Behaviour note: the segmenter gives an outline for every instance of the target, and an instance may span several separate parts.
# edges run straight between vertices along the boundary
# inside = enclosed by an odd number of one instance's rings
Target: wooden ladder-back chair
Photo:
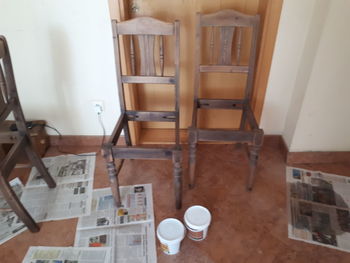
[[[252,189],[259,152],[263,139],[263,130],[259,128],[258,124],[255,118],[250,104],[252,96],[257,44],[259,27],[259,15],[252,16],[246,15],[233,10],[222,10],[218,12],[209,14],[203,14],[197,13],[196,30],[195,72],[194,93],[194,104],[192,122],[191,127],[189,127],[189,160],[190,188],[194,187],[196,159],[196,146],[198,141],[225,141],[241,143],[246,143],[250,146],[249,154],[250,174],[247,181],[247,190]],[[217,99],[199,98],[200,80],[201,73],[212,73],[217,72],[232,74],[247,74],[247,79],[243,98],[239,99]],[[199,109],[229,109],[242,111],[241,120],[239,129],[234,130],[220,129],[203,129],[197,127],[197,115]],[[251,35],[250,52],[248,61],[248,65],[241,65],[242,34],[242,30],[250,27]],[[201,64],[201,53],[203,37],[202,34],[202,29],[211,29],[209,38],[210,60],[209,65]],[[219,44],[217,47],[218,58],[214,62],[214,30],[220,32]],[[235,56],[235,63],[232,62],[232,50],[234,50]],[[235,39],[235,46],[232,45]]]
[[[52,177],[49,174],[41,159],[34,150],[31,142],[29,132],[26,126],[24,115],[20,103],[16,87],[12,65],[6,38],[0,35],[0,110],[0,125],[12,112],[14,117],[17,129],[17,131],[0,132],[0,143],[9,143],[13,145],[9,151],[1,161],[0,164],[0,190],[3,196],[9,205],[23,223],[28,227],[31,232],[35,232],[39,231],[39,227],[22,204],[12,189],[8,181],[8,179],[18,160],[21,154],[25,153],[33,166],[36,167],[39,172],[49,187],[54,188],[56,184]]]
[[[181,149],[179,135],[179,55],[180,57],[179,20],[172,23],[168,23],[149,17],[141,17],[118,23],[114,20],[112,23],[114,39],[116,69],[117,81],[121,111],[121,115],[116,125],[108,142],[103,147],[103,156],[106,158],[108,174],[111,184],[113,194],[117,207],[121,206],[121,202],[119,190],[118,175],[123,163],[124,159],[149,159],[172,160],[174,167],[174,176],[176,203],[176,208],[181,208],[181,194],[182,182],[181,175],[182,171],[181,164]],[[175,97],[174,101],[175,107],[174,111],[149,111],[127,110],[125,103],[124,90],[124,84],[158,84],[174,86],[175,90]],[[128,123],[130,121],[144,122],[148,121],[157,122],[175,122],[175,145],[167,148],[149,148],[132,146]],[[173,37],[175,50],[174,55],[174,64],[169,63],[166,65],[173,65],[174,71],[174,75],[168,76],[164,76],[164,69],[165,61],[164,56],[165,38]],[[120,36],[124,36],[129,41],[130,49],[130,64],[129,74],[123,74],[120,60],[121,56],[119,44]],[[121,147],[116,145],[123,129],[127,147]],[[159,43],[159,47],[158,51],[159,55],[159,67],[156,67],[155,58],[155,43]],[[139,54],[139,60],[135,57]],[[140,67],[136,66],[139,61]]]

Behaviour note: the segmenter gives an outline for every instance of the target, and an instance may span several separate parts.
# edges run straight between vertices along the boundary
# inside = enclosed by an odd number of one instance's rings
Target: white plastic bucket
[[[183,239],[185,236],[185,228],[183,224],[178,220],[174,218],[167,218],[160,222],[160,223],[157,228],[157,236],[161,244],[161,248],[164,253],[169,255],[173,255],[178,253],[180,248],[180,244]]]
[[[186,210],[184,217],[185,225],[188,231],[187,232],[187,236],[191,239],[195,241],[201,241],[205,239],[207,235],[208,228],[210,224],[211,220],[211,215],[208,209],[202,206],[197,205],[191,207]]]

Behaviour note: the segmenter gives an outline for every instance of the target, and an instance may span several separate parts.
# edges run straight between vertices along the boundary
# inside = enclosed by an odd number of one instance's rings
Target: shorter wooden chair
[[[168,23],[149,17],[141,17],[119,23],[112,21],[114,39],[117,82],[119,94],[119,99],[121,110],[121,115],[112,133],[108,142],[104,144],[102,152],[106,160],[108,173],[116,205],[121,207],[121,202],[119,188],[118,175],[123,163],[124,159],[144,159],[173,160],[173,165],[175,190],[176,208],[181,208],[181,196],[182,182],[181,175],[182,171],[181,162],[181,149],[179,137],[179,59],[180,53],[179,22]],[[137,84],[163,84],[165,89],[172,86],[175,90],[174,107],[174,111],[149,111],[127,110],[125,105],[124,90],[124,85],[135,85],[135,89]],[[175,123],[175,145],[167,148],[149,148],[132,146],[128,123],[129,121],[144,122],[148,121],[157,122],[171,122]],[[164,76],[164,67],[165,61],[164,56],[165,38],[171,39],[172,36],[175,49],[173,63],[167,63],[170,68],[174,68],[174,75]],[[128,41],[130,64],[129,74],[122,74],[121,63],[120,59],[121,55],[119,44],[120,37]],[[122,147],[116,145],[120,136],[123,129],[127,147]],[[159,67],[156,67],[155,58],[155,44],[159,42],[158,55]],[[137,62],[140,62],[140,67],[136,67]],[[139,54],[139,60],[135,58]]]
[[[9,205],[23,223],[28,227],[31,232],[35,232],[39,231],[39,227],[22,204],[12,189],[8,181],[8,177],[15,166],[22,153],[25,152],[29,160],[37,169],[50,188],[54,188],[56,184],[52,177],[49,174],[41,159],[33,149],[23,113],[18,96],[13,71],[10,55],[7,42],[4,36],[0,36],[0,126],[12,112],[13,114],[17,128],[17,131],[0,132],[0,143],[10,143],[14,145],[0,162],[0,190],[3,196]]]
[[[190,188],[194,186],[196,160],[196,146],[198,141],[223,141],[245,143],[250,146],[249,156],[250,172],[247,182],[247,189],[252,190],[259,153],[263,138],[263,130],[259,128],[250,104],[252,96],[255,64],[259,25],[259,15],[251,16],[243,14],[233,10],[222,10],[218,12],[210,14],[197,14],[196,29],[195,75],[194,92],[194,102],[192,122],[191,127],[189,127],[189,158]],[[247,79],[243,98],[235,99],[199,98],[199,90],[201,85],[200,78],[201,73],[220,73],[232,74],[247,74]],[[203,129],[197,127],[197,115],[199,109],[223,109],[238,110],[242,111],[240,128],[236,130],[218,129]],[[250,29],[251,35],[249,60],[247,65],[241,65],[242,33],[243,28]],[[211,29],[209,38],[210,60],[210,64],[201,64],[201,52],[203,39],[202,32],[203,28]],[[215,50],[215,41],[214,32],[220,32],[219,44]],[[232,49],[235,53],[235,63],[233,63]],[[237,41],[233,48],[233,40]],[[218,54],[217,58],[214,57],[217,52]],[[217,86],[221,85],[218,81]]]

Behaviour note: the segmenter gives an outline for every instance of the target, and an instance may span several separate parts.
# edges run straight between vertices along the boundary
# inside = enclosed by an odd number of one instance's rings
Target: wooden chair
[[[119,23],[112,21],[114,40],[116,67],[121,115],[113,131],[108,143],[104,144],[102,151],[107,163],[107,169],[117,207],[121,206],[118,178],[118,174],[122,166],[124,159],[149,159],[172,160],[174,176],[176,203],[176,208],[181,208],[181,194],[182,182],[181,175],[182,171],[181,164],[181,150],[179,138],[179,57],[180,51],[179,26],[179,22],[167,23],[148,17],[141,17]],[[125,105],[124,90],[124,84],[161,84],[174,86],[175,90],[175,111],[149,111],[127,110]],[[143,122],[147,121],[160,122],[175,122],[175,146],[164,148],[149,148],[132,146],[128,124],[129,121]],[[173,35],[175,49],[173,66],[175,71],[174,75],[168,76],[164,76],[164,42],[165,38],[169,38]],[[129,75],[123,74],[120,61],[121,53],[119,45],[119,40],[122,35],[129,41],[130,49],[130,71]],[[127,147],[121,147],[116,144],[123,129]],[[155,43],[159,43],[159,47],[158,51],[159,55],[159,67],[156,67],[155,60]],[[140,67],[135,67],[138,61],[140,61]],[[135,58],[139,53],[139,60]],[[137,51],[137,44],[139,48]]]
[[[28,130],[26,126],[25,120],[18,96],[13,71],[10,55],[7,42],[4,36],[0,36],[0,109],[0,126],[12,112],[14,117],[17,128],[17,131],[0,132],[0,143],[10,143],[14,145],[0,162],[0,190],[3,196],[11,208],[28,228],[31,232],[35,232],[39,231],[39,227],[22,204],[12,189],[8,182],[8,178],[15,165],[22,153],[26,153],[27,156],[32,165],[36,167],[50,188],[54,188],[56,184],[52,177],[49,174],[41,159],[33,149]]]
[[[254,74],[259,25],[259,15],[251,16],[243,14],[233,10],[222,10],[218,12],[204,15],[197,12],[196,31],[195,71],[194,94],[194,104],[192,122],[191,127],[189,127],[189,160],[190,188],[194,187],[196,159],[196,146],[198,141],[225,141],[243,143],[247,143],[250,147],[249,155],[250,173],[247,182],[247,190],[252,189],[259,152],[263,139],[263,130],[259,128],[250,105],[252,96]],[[247,74],[247,78],[244,96],[242,99],[217,99],[199,98],[200,78],[200,73],[211,73],[213,72],[219,72],[231,74]],[[197,127],[197,115],[199,109],[229,109],[242,111],[240,126],[238,130],[212,129],[202,129]],[[252,33],[251,37],[250,50],[248,65],[241,65],[242,32],[243,28],[250,28]],[[202,29],[211,29],[209,40],[210,58],[211,61],[209,65],[201,64],[201,54],[203,37]],[[216,50],[214,46],[214,30],[220,31],[220,40]],[[232,49],[235,53],[235,63],[232,62]],[[214,58],[215,50],[218,55],[217,59]],[[233,40],[237,41],[233,48]]]

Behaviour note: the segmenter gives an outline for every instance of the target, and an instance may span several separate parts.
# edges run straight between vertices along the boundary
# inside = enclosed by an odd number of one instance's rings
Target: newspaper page
[[[96,189],[93,191],[92,198],[91,215],[80,217],[78,223],[78,229],[95,228],[101,228],[119,225],[132,224],[153,220],[153,208],[152,189],[151,184],[143,184],[145,185],[125,186],[121,186],[120,191],[122,202],[122,207],[117,209],[114,205],[114,201],[111,190],[110,188]]]
[[[148,262],[152,263],[157,261],[156,253],[154,223],[153,209],[152,188],[150,183],[145,185],[125,186],[120,187],[123,208],[116,209],[114,205],[114,200],[110,188],[98,189],[94,190],[91,212],[90,216],[84,216],[79,218],[75,240],[75,246],[84,247],[112,246],[111,258],[111,262],[138,262],[143,263]]]
[[[350,252],[350,177],[347,177],[315,171],[291,167],[287,167],[288,206],[289,216],[288,233],[290,238]]]
[[[23,259],[22,263],[109,263],[110,257],[110,248],[94,248],[60,247],[30,247],[26,254],[25,258]]]
[[[125,263],[129,262],[138,263],[151,263],[156,262],[156,252],[154,228],[154,221],[130,225],[125,225],[117,227],[112,227],[100,229],[95,229],[77,230],[75,240],[75,246],[80,247],[103,247],[108,246],[112,247],[110,262],[118,262]]]
[[[27,229],[25,225],[19,219],[12,209],[10,207],[0,192],[0,245]],[[11,187],[19,198],[21,197],[23,190],[23,186],[19,178],[16,178],[10,181]]]
[[[56,182],[57,186],[54,188],[49,188],[34,167],[32,170],[30,176],[22,195],[21,201],[26,208],[35,220],[39,222],[72,218],[90,214],[92,196],[93,182],[93,177],[95,165],[95,157],[94,153],[87,153],[80,156],[76,155],[67,155],[45,158],[43,160],[45,165]]]

